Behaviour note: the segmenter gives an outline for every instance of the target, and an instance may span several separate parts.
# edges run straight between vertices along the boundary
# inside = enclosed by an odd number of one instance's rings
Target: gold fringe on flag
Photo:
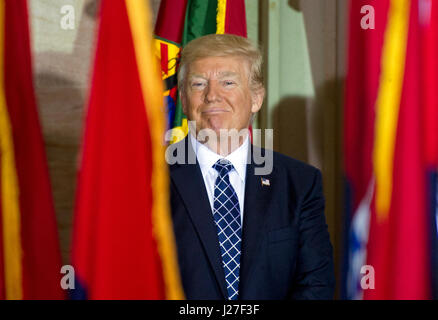
[[[217,13],[217,29],[216,34],[224,34],[225,32],[226,9],[227,1],[227,0],[218,0]]]
[[[15,159],[12,132],[9,115],[7,108],[5,92],[4,65],[5,37],[5,0],[0,0],[0,126],[1,186],[1,210],[3,226],[4,275],[6,300],[19,300],[23,298],[22,279],[22,254],[20,224],[19,189],[17,174],[15,164]]]
[[[171,300],[184,299],[184,295],[181,283],[176,253],[176,248],[170,213],[169,198],[169,178],[167,165],[164,160],[164,152],[165,112],[163,102],[163,86],[160,75],[160,71],[153,48],[150,11],[144,1],[132,0],[126,0],[126,4],[132,33],[144,100],[148,117],[152,142],[153,164],[152,180],[153,190],[153,203],[152,212],[153,230],[157,241],[158,251],[162,260],[163,272],[166,290],[166,298]]]
[[[409,23],[410,5],[410,0],[391,0],[390,5],[389,17],[385,34],[382,56],[382,69],[380,77],[380,85],[376,105],[375,147],[373,156],[374,164],[374,170],[376,177],[376,202],[377,220],[380,222],[387,218],[390,207],[393,179],[393,169],[394,153],[396,138],[398,117],[403,84],[407,45]]]

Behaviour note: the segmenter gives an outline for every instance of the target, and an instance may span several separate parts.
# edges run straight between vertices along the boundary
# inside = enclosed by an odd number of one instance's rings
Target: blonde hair
[[[237,56],[245,58],[245,60],[249,62],[250,69],[250,73],[249,77],[250,81],[250,89],[254,92],[264,88],[262,72],[262,56],[260,50],[256,47],[247,39],[240,36],[225,34],[210,34],[190,41],[184,48],[181,54],[181,58],[178,76],[178,88],[182,93],[184,90],[184,82],[187,75],[188,66],[192,63],[200,59],[210,57],[220,57]]]

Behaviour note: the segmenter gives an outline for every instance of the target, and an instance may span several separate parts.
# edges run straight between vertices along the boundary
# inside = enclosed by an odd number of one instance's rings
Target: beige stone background
[[[347,0],[246,0],[249,37],[260,44],[264,52],[266,64],[267,96],[265,105],[258,117],[259,128],[274,128],[274,149],[314,165],[322,170],[324,179],[324,190],[326,198],[326,214],[332,241],[334,245],[336,266],[338,274],[341,254],[342,197],[341,152],[341,120],[342,90],[345,71],[345,40]],[[96,17],[100,0],[29,0],[35,86],[46,149],[55,203],[63,261],[67,265],[70,261],[70,247],[78,154],[82,131],[82,125],[89,87],[90,67],[93,59],[96,31]],[[75,10],[75,28],[71,30],[62,30],[60,23],[63,16],[60,9],[65,5],[72,5]],[[161,0],[149,0],[156,14]],[[285,48],[285,40],[289,40],[290,48]]]

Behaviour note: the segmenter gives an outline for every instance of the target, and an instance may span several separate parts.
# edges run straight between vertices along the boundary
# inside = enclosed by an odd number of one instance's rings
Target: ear
[[[252,113],[256,113],[261,109],[263,102],[265,93],[265,89],[263,87],[257,90],[252,93],[252,102],[251,111]]]

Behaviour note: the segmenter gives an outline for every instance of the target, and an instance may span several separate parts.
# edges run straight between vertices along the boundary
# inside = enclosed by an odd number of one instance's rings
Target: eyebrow
[[[188,77],[189,81],[190,80],[194,78],[199,78],[206,79],[205,77],[199,74],[189,74]]]
[[[240,78],[240,77],[239,73],[230,71],[219,72],[219,78],[221,79],[225,77],[233,77]],[[200,74],[189,74],[188,77],[189,80],[196,78],[200,78],[206,80],[208,79],[204,76]]]
[[[239,77],[240,75],[238,73],[229,71],[224,71],[226,72],[221,72],[220,75],[220,77],[231,77],[229,76],[235,77]]]

